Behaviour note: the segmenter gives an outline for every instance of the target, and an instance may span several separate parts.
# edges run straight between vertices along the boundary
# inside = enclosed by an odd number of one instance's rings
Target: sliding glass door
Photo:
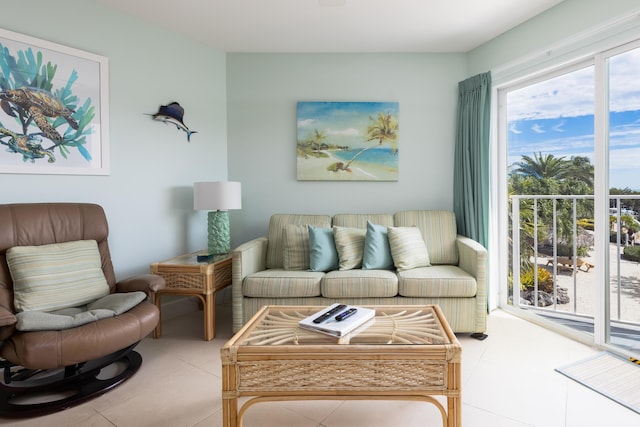
[[[608,115],[608,128],[609,156],[608,167],[610,194],[610,237],[608,294],[610,298],[608,314],[608,333],[610,343],[640,354],[640,221],[640,111],[640,47],[625,47],[607,53]]]
[[[598,344],[613,345],[628,353],[640,355],[640,171],[640,46],[628,45],[528,79],[499,90],[500,133],[506,159],[502,173],[509,223],[508,234],[502,237],[510,258],[504,260],[506,303],[508,307],[537,317]]]

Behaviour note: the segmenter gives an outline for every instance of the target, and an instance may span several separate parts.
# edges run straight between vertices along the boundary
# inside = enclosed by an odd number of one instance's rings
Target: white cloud
[[[531,128],[533,132],[540,134],[545,132],[542,126],[538,124],[534,124]]]
[[[631,148],[625,149],[611,150],[609,154],[609,166],[610,170],[619,169],[624,169],[628,168],[632,169],[637,170],[638,164],[640,164],[640,150],[637,148]],[[637,182],[632,184],[637,185]]]
[[[564,121],[562,121],[556,125],[552,127],[552,130],[556,132],[565,132],[565,130],[563,128],[564,124],[565,126],[566,121],[562,120]]]
[[[511,125],[510,123],[509,130],[510,132],[516,134],[520,134],[523,132],[518,130],[517,131],[516,125],[512,123]]]
[[[609,85],[610,95],[610,110],[615,112],[634,110],[640,109],[640,81],[637,77],[640,67],[640,48],[635,49],[615,56],[610,59],[609,69],[610,81]]]
[[[574,117],[594,114],[594,66],[589,66],[584,68],[574,71],[509,92],[507,98],[509,121],[566,117]],[[640,47],[617,55],[609,59],[609,107],[611,111],[617,112],[640,110],[640,81],[637,77],[640,70]]]
[[[539,151],[546,154],[552,154],[556,156],[573,156],[577,155],[586,156],[591,158],[594,154],[594,143],[593,134],[569,137],[546,138],[535,143],[535,149],[532,150],[532,146],[528,144],[520,144],[516,146],[510,146],[509,154],[513,156],[519,157],[523,155],[531,155],[533,151],[537,152]]]
[[[359,136],[360,132],[356,129],[355,128],[339,129],[338,130],[327,128],[325,132],[329,135],[333,135],[354,136]]]
[[[544,81],[508,93],[508,120],[543,119],[563,117],[574,117],[593,113],[594,92],[593,73],[593,67],[588,67]]]
[[[298,127],[304,128],[305,127],[311,127],[315,121],[315,119],[305,119],[303,120],[299,120],[298,123]]]

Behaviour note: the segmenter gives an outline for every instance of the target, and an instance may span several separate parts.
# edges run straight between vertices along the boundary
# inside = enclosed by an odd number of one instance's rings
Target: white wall
[[[187,251],[197,250],[206,246],[206,217],[204,212],[195,212],[192,208],[192,183],[201,180],[225,180],[227,175],[225,55],[195,42],[111,11],[93,3],[81,0],[24,0],[3,3],[0,24],[2,28],[108,57],[110,77],[110,144],[111,174],[107,176],[80,176],[0,174],[1,203],[53,201],[94,202],[104,206],[110,225],[110,247],[118,278],[147,271],[151,262],[168,258]],[[145,113],[155,113],[160,105],[176,100],[185,108],[185,123],[198,132],[188,144],[185,133],[150,119]]]
[[[227,54],[227,71],[229,178],[243,182],[243,209],[231,213],[232,245],[266,234],[269,217],[274,213],[390,213],[406,209],[453,209],[453,166],[457,84],[467,76],[465,54]],[[296,180],[296,105],[297,101],[399,101],[399,180],[395,182],[313,182]]]

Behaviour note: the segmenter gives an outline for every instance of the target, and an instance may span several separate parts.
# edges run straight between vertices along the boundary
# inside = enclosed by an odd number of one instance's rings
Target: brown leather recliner
[[[12,278],[7,261],[6,250],[16,246],[35,246],[84,240],[96,240],[103,272],[111,293],[141,291],[150,294],[166,286],[161,276],[147,274],[116,282],[108,245],[108,225],[104,211],[99,205],[79,203],[0,204],[0,365],[4,370],[4,378],[0,382],[0,416],[7,417],[42,414],[65,408],[97,396],[116,386],[137,371],[141,362],[141,356],[131,349],[143,338],[153,331],[159,320],[159,310],[147,299],[124,313],[67,329],[55,330],[19,331],[16,327],[16,316]],[[67,396],[70,389],[73,395],[56,401],[27,404],[19,403],[30,392],[65,391]],[[115,361],[128,366],[124,371],[109,379],[97,379],[99,372]]]

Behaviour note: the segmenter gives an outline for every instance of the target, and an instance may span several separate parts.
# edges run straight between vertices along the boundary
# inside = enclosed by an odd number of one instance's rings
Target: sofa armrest
[[[235,333],[242,327],[244,322],[243,313],[243,301],[242,286],[244,278],[249,275],[266,269],[267,237],[259,237],[243,244],[235,248],[232,252],[232,296],[233,330]]]
[[[485,332],[486,328],[486,314],[488,309],[487,300],[488,289],[487,288],[487,250],[479,243],[468,237],[457,235],[456,242],[459,254],[459,262],[458,266],[468,273],[475,277],[477,285],[477,295],[476,293],[478,318],[476,322],[477,328],[476,332]]]
[[[141,274],[119,281],[116,285],[116,292],[127,292],[140,291],[145,292],[148,296],[166,287],[166,284],[164,278],[155,274]]]

